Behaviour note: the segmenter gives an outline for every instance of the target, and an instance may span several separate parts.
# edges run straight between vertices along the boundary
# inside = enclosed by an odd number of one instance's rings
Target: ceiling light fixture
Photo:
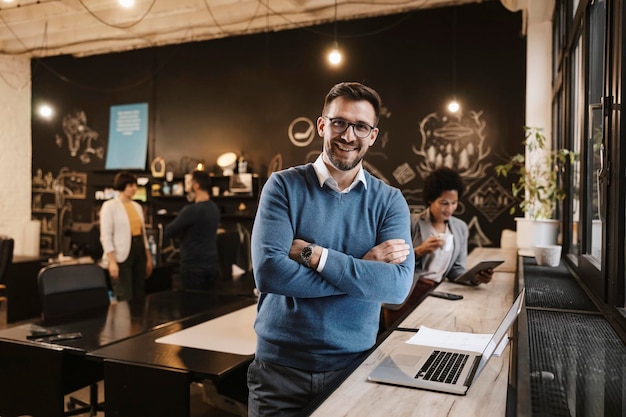
[[[333,47],[328,55],[328,60],[332,66],[337,66],[341,63],[342,59],[342,54],[339,48],[337,38],[337,10],[338,6],[337,4],[337,0],[335,0],[334,10],[335,14],[334,19],[334,38]]]

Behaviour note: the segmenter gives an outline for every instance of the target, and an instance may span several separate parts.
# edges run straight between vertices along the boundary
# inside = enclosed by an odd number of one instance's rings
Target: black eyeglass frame
[[[330,127],[333,132],[337,134],[342,134],[347,131],[351,126],[354,134],[359,138],[363,139],[368,137],[376,127],[360,121],[352,123],[342,118],[338,117],[332,118],[322,114],[322,117],[330,121]],[[359,125],[366,126],[369,128],[369,132],[363,136],[357,133],[356,126]],[[346,123],[346,127],[340,131],[332,128],[335,121],[340,121]]]

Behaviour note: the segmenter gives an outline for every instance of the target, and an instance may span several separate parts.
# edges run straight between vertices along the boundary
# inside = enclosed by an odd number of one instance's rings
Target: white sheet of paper
[[[157,339],[156,342],[193,348],[245,355],[251,355],[255,353],[256,347],[256,335],[253,328],[257,305],[255,304],[236,311]]]
[[[418,345],[441,347],[479,352],[482,352],[493,335],[491,334],[479,334],[460,332],[454,332],[432,329],[422,325],[417,333],[409,339],[406,343]],[[494,356],[500,356],[509,340],[506,336],[500,344],[494,353]]]

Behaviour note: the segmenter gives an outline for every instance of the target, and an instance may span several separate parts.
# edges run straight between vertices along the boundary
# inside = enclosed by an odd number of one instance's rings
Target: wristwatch
[[[307,245],[301,250],[300,256],[302,261],[302,264],[308,267],[310,267],[310,263],[313,253],[313,249],[316,245],[312,243]]]

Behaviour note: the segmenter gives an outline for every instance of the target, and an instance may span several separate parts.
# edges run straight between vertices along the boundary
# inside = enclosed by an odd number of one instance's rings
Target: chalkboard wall
[[[42,189],[76,173],[86,173],[85,198],[49,193],[33,200],[41,212],[52,204],[59,210],[49,226],[60,234],[67,223],[92,221],[94,183],[102,180],[109,133],[110,106],[133,103],[149,103],[149,121],[147,171],[154,157],[164,157],[168,169],[181,176],[200,159],[205,162],[209,170],[221,174],[214,163],[222,152],[244,152],[250,169],[265,178],[271,171],[315,160],[322,147],[322,140],[308,129],[320,114],[325,93],[339,81],[361,81],[380,91],[385,107],[381,120],[379,137],[366,158],[366,169],[403,191],[413,210],[422,209],[421,191],[423,178],[434,166],[444,163],[458,168],[469,187],[457,214],[471,225],[473,246],[498,246],[502,228],[514,228],[508,183],[494,176],[493,166],[522,148],[525,94],[525,38],[521,36],[522,13],[511,13],[495,1],[457,7],[440,8],[375,18],[337,22],[337,37],[344,54],[344,66],[335,70],[326,65],[325,54],[333,42],[333,24],[81,58],[65,56],[33,60],[33,106],[45,99],[55,104],[57,114],[52,120],[45,121],[32,117],[34,197],[38,194],[35,183]],[[454,94],[462,104],[460,116],[449,115],[444,107]]]

